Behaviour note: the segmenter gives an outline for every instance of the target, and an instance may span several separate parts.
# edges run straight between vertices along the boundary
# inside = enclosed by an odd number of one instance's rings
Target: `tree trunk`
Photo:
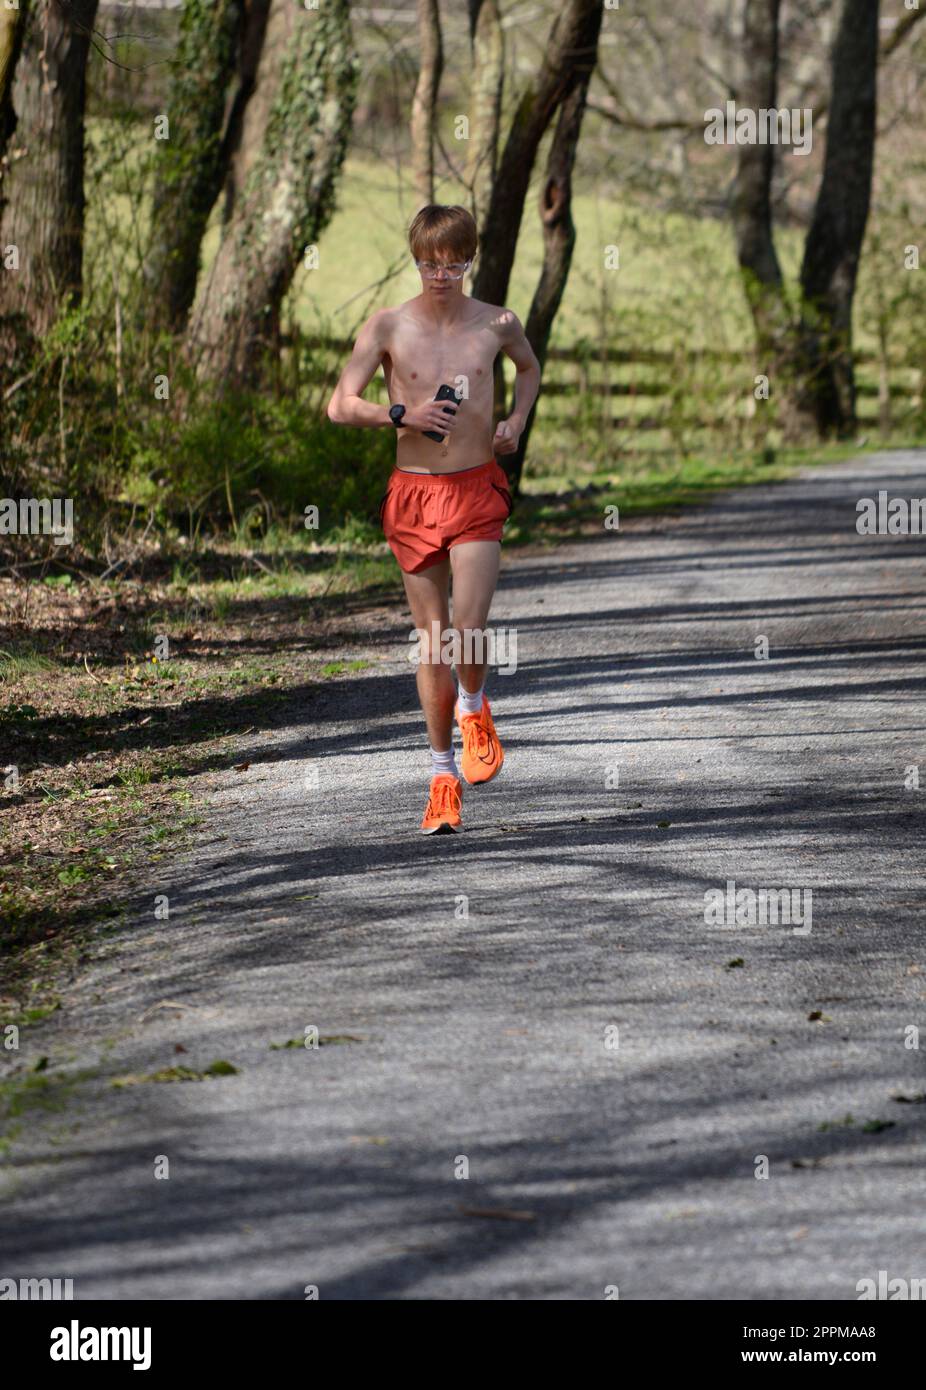
[[[465,181],[470,191],[470,207],[478,228],[484,223],[497,166],[501,104],[504,76],[505,44],[497,0],[469,0],[469,14],[472,61],[468,151],[465,169]]]
[[[84,114],[87,54],[98,0],[38,0],[26,13],[20,57],[13,75],[12,104],[15,120],[15,151],[10,148],[3,184],[3,204],[0,220],[0,246],[17,248],[20,269],[0,272],[0,355],[24,336],[41,337],[48,331],[68,297],[81,296],[84,216]]]
[[[235,67],[236,52],[244,17],[242,0],[184,0],[178,45],[171,62],[171,84],[164,111],[169,119],[169,138],[155,141],[155,178],[151,222],[151,242],[144,262],[145,319],[152,328],[182,331],[195,294],[202,238],[224,176],[222,137],[227,92]]]
[[[436,104],[443,67],[443,56],[440,17],[437,0],[417,0],[418,30],[420,61],[418,78],[413,99],[410,130],[413,177],[420,207],[434,202],[434,135]]]
[[[583,70],[580,79],[562,106],[548,158],[545,182],[540,200],[540,211],[544,241],[544,262],[525,326],[525,333],[543,371],[552,327],[562,299],[569,273],[576,236],[571,210],[572,185],[571,180],[594,62]],[[524,460],[536,410],[536,401],[529,414],[516,452],[504,460],[515,494],[519,492]]]
[[[344,159],[356,94],[357,62],[353,52],[348,0],[328,0],[317,10],[304,10],[289,0],[272,0],[265,41],[258,69],[258,86],[273,91],[262,140],[209,274],[201,279],[187,337],[187,349],[200,379],[218,379],[224,388],[257,384],[261,354],[274,345],[281,303],[305,250],[314,243],[333,213],[335,183]]]
[[[265,127],[271,95],[257,89],[257,71],[265,39],[271,0],[245,0],[245,19],[241,37],[237,69],[237,85],[230,107],[223,143],[222,164],[226,171],[225,192],[222,215],[223,226],[230,221],[237,197],[243,189],[250,166],[258,150],[258,143],[249,138],[251,131],[262,132]]]
[[[10,137],[15,127],[15,114],[12,103],[12,92],[13,80],[22,44],[26,13],[29,0],[20,0],[19,8],[11,9],[0,7],[0,186],[2,186],[3,168],[3,157]]]
[[[488,211],[480,233],[480,255],[472,293],[479,299],[502,307],[507,293],[527,191],[539,145],[559,104],[563,102],[579,79],[582,68],[594,65],[602,16],[601,0],[567,0],[550,30],[538,75],[528,84],[517,105],[492,190]]]
[[[737,253],[746,296],[755,326],[760,370],[774,379],[788,333],[788,316],[781,272],[772,235],[771,191],[776,145],[756,143],[738,146],[737,172],[732,197],[732,215]],[[779,55],[779,22],[780,0],[746,0],[743,39],[743,77],[737,92],[737,105],[754,110],[776,108]]]
[[[773,240],[770,198],[775,146],[758,144],[740,146],[732,209],[737,248],[746,293],[755,325],[760,370],[768,376],[778,407],[777,418],[786,442],[797,442],[809,434],[850,436],[856,425],[851,319],[857,269],[869,206],[874,155],[878,48],[878,0],[845,0],[832,55],[832,73],[823,172],[805,248],[800,279],[800,322],[791,320]],[[779,0],[747,0],[744,35],[745,79],[738,93],[738,105],[755,109],[777,105]]]
[[[602,15],[601,0],[568,0],[550,30],[539,72],[522,94],[516,108],[492,189],[488,210],[480,232],[480,249],[472,291],[473,297],[500,307],[505,304],[529,182],[539,145],[559,104],[566,100],[587,69],[590,74],[595,65]],[[503,416],[505,392],[501,353],[494,366],[495,421]]]
[[[801,271],[802,310],[801,347],[803,402],[822,436],[850,437],[856,427],[856,398],[852,352],[852,309],[859,259],[869,210],[876,131],[879,0],[845,0],[832,60],[832,86],[824,168],[812,223],[808,232]]]

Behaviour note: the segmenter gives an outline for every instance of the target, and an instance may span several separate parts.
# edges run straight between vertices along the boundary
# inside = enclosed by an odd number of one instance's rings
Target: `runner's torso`
[[[493,365],[501,345],[503,310],[467,297],[460,320],[443,328],[427,324],[411,300],[392,311],[383,369],[391,404],[402,403],[409,409],[433,399],[441,383],[459,389],[461,377],[466,381],[468,396],[459,403],[454,430],[440,444],[416,430],[398,429],[396,466],[404,470],[445,474],[480,464],[492,459],[493,419]]]

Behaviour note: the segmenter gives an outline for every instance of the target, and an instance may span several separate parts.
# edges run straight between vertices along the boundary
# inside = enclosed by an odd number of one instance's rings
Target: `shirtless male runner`
[[[483,690],[487,665],[464,660],[476,654],[464,636],[483,633],[497,582],[503,526],[512,508],[507,478],[494,455],[513,454],[540,386],[540,367],[515,313],[463,295],[463,278],[477,251],[477,228],[471,215],[461,206],[428,205],[419,211],[408,230],[409,247],[421,277],[422,293],[398,306],[376,311],[363,326],[326,411],[332,423],[397,430],[397,459],[380,510],[384,533],[399,564],[421,649],[416,682],[428,733],[432,763],[429,793],[421,828],[424,833],[456,831],[461,827],[462,787],[454,757],[452,732],[454,714],[462,731],[462,778],[471,785],[489,781],[501,768],[504,756]],[[516,404],[512,414],[493,431],[493,363],[502,349],[517,367]],[[390,407],[363,401],[362,394],[382,363]],[[455,632],[451,646],[457,654],[458,693],[435,633]],[[433,400],[442,384],[453,388],[458,404]],[[453,628],[449,618],[450,577],[453,584]],[[425,431],[440,432],[440,443],[426,436]]]

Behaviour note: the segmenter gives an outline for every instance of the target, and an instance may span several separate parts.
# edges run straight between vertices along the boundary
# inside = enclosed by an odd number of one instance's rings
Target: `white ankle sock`
[[[483,686],[476,693],[469,693],[461,686],[458,686],[458,698],[461,715],[472,714],[477,714],[481,711],[483,703]]]
[[[446,751],[440,751],[430,748],[432,767],[432,777],[441,774],[450,774],[458,778],[458,770],[455,762],[453,745]]]

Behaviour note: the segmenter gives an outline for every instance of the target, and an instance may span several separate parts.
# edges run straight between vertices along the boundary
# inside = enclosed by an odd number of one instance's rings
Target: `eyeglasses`
[[[469,260],[463,263],[452,263],[448,265],[437,264],[430,261],[420,261],[416,260],[415,265],[426,278],[436,278],[442,271],[452,280],[461,279],[471,264]]]

